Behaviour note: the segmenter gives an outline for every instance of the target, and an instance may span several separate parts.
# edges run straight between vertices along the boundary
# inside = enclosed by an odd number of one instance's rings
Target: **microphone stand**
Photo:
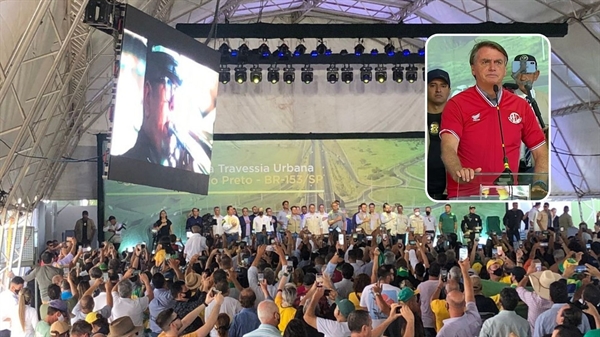
[[[535,99],[532,97],[531,92],[532,86],[528,83],[527,82],[524,86],[526,90],[525,95],[526,93],[526,99],[531,106],[539,122],[542,129],[546,128],[545,122],[544,122],[538,105]]]
[[[496,85],[494,85],[494,91],[496,94],[497,103],[496,107],[497,111],[502,145],[503,155],[503,161],[505,169],[494,181],[494,185],[501,186],[507,186],[514,185],[514,180],[513,173],[510,169],[508,159],[506,152],[503,131],[502,126],[502,122],[499,104],[499,100],[500,88]]]

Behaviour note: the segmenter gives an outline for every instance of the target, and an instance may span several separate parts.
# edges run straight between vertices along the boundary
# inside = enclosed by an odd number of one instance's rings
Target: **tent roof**
[[[213,20],[215,8],[219,4],[218,22],[320,23],[325,22],[353,23],[358,22],[452,23],[503,22],[570,22],[569,33],[565,38],[552,38],[552,78],[553,152],[552,156],[553,194],[567,197],[600,196],[600,175],[587,173],[600,167],[600,10],[600,0],[531,0],[507,3],[502,0],[414,0],[410,1],[388,0],[264,0],[260,1],[244,0],[129,0],[131,4],[172,25],[183,22],[196,23],[209,23]],[[93,143],[92,131],[107,127],[107,107],[110,103],[112,56],[110,39],[104,34],[92,31],[81,22],[85,0],[45,0],[35,1],[5,0],[0,3],[0,37],[3,47],[0,54],[0,143],[0,187],[7,192],[15,185],[12,197],[32,201],[37,197],[50,197],[59,178],[70,179],[62,175],[67,162],[82,142]],[[414,48],[424,47],[424,40],[406,39],[405,43]]]

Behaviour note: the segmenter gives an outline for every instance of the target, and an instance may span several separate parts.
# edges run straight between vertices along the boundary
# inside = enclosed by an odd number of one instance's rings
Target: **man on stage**
[[[439,200],[446,200],[444,193],[446,188],[446,173],[444,165],[441,159],[441,140],[439,134],[441,122],[441,115],[450,94],[450,77],[446,71],[439,69],[435,69],[427,72],[427,79],[428,83],[427,92],[427,134],[428,138],[427,161],[427,192],[432,199]]]
[[[481,194],[480,185],[494,185],[498,175],[485,176],[475,179],[476,173],[498,173],[503,172],[512,177],[512,172],[518,171],[521,141],[531,150],[536,164],[535,171],[536,175],[532,191],[548,191],[548,150],[545,137],[533,111],[526,101],[502,88],[502,81],[506,74],[508,56],[504,48],[496,42],[483,41],[475,44],[470,54],[471,70],[477,84],[450,99],[444,109],[440,134],[442,157],[447,173],[447,190],[449,199],[477,197]]]

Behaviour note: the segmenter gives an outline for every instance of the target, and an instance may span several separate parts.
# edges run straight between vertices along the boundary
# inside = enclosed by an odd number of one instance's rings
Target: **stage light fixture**
[[[278,47],[278,57],[281,58],[287,57],[290,55],[290,51],[288,46],[284,43]]]
[[[267,44],[265,43],[263,43],[259,48],[259,52],[262,57],[267,58],[271,55],[270,50]]]
[[[409,56],[411,54],[410,50],[406,49],[404,49],[403,52],[403,56]]]
[[[406,79],[409,83],[413,83],[418,80],[418,76],[417,72],[418,68],[414,66],[408,66],[406,70]]]
[[[249,48],[246,43],[241,44],[238,49],[240,55],[243,56],[247,56],[249,52]]]
[[[309,66],[311,65],[307,65],[301,69],[301,81],[307,84],[311,83],[313,80],[314,77],[313,68]]]
[[[394,82],[401,83],[404,79],[404,72],[403,74],[404,68],[400,66],[396,66],[392,68],[392,77]]]
[[[395,47],[390,43],[388,43],[384,48],[384,52],[390,57],[395,55]]]
[[[345,49],[343,49],[340,51],[340,55],[343,56],[344,56],[348,55],[348,51]]]
[[[227,43],[223,43],[219,48],[219,52],[223,55],[227,55],[230,54],[231,50]]]
[[[420,48],[418,51],[418,55],[420,56],[424,56],[425,54],[425,50],[424,48]]]
[[[331,65],[331,66],[327,68],[327,80],[328,82],[333,84],[337,82],[339,79],[339,69],[333,65]]]
[[[255,66],[250,69],[250,81],[256,84],[261,82],[262,80],[262,70],[260,67],[256,66]]]
[[[231,73],[230,71],[231,69],[225,66],[221,66],[219,73],[219,82],[226,84],[230,82],[231,80]]]
[[[289,66],[285,68],[284,67],[283,79],[285,83],[290,84],[294,82],[295,80],[295,70],[293,67]]]
[[[370,53],[372,54],[370,55],[378,55],[379,53],[380,52],[376,49],[372,49]]]
[[[373,74],[372,73],[372,67],[368,66],[364,66],[360,68],[360,78],[363,83],[368,83],[373,80],[372,79]]]
[[[247,70],[246,68],[242,66],[239,66],[235,68],[235,72],[234,77],[236,82],[240,84],[246,82],[247,78]]]
[[[278,83],[280,76],[278,67],[274,65],[268,68],[267,79],[267,80],[273,84],[274,84]]]
[[[387,68],[381,65],[375,69],[375,80],[380,83],[384,83],[387,79]]]
[[[294,54],[294,56],[298,57],[298,56],[302,55],[306,52],[306,48],[303,44],[299,44],[295,49]]]
[[[360,56],[364,53],[365,49],[365,47],[360,43],[354,47],[355,53],[356,56]]]
[[[343,68],[342,69],[341,75],[341,79],[344,83],[348,84],[352,82],[353,80],[353,68],[352,68],[348,66]]]
[[[319,43],[316,49],[317,53],[320,55],[321,55],[325,54],[328,49],[325,44],[324,44],[322,40],[319,40]]]

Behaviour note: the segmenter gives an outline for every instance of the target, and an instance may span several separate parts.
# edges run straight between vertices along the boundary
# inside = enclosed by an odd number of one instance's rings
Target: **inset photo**
[[[549,40],[544,35],[453,35],[439,34],[431,37],[426,41],[425,56],[426,86],[426,192],[430,199],[437,202],[448,200],[462,201],[541,200],[549,195],[550,178],[549,129],[550,122],[551,48]]]

